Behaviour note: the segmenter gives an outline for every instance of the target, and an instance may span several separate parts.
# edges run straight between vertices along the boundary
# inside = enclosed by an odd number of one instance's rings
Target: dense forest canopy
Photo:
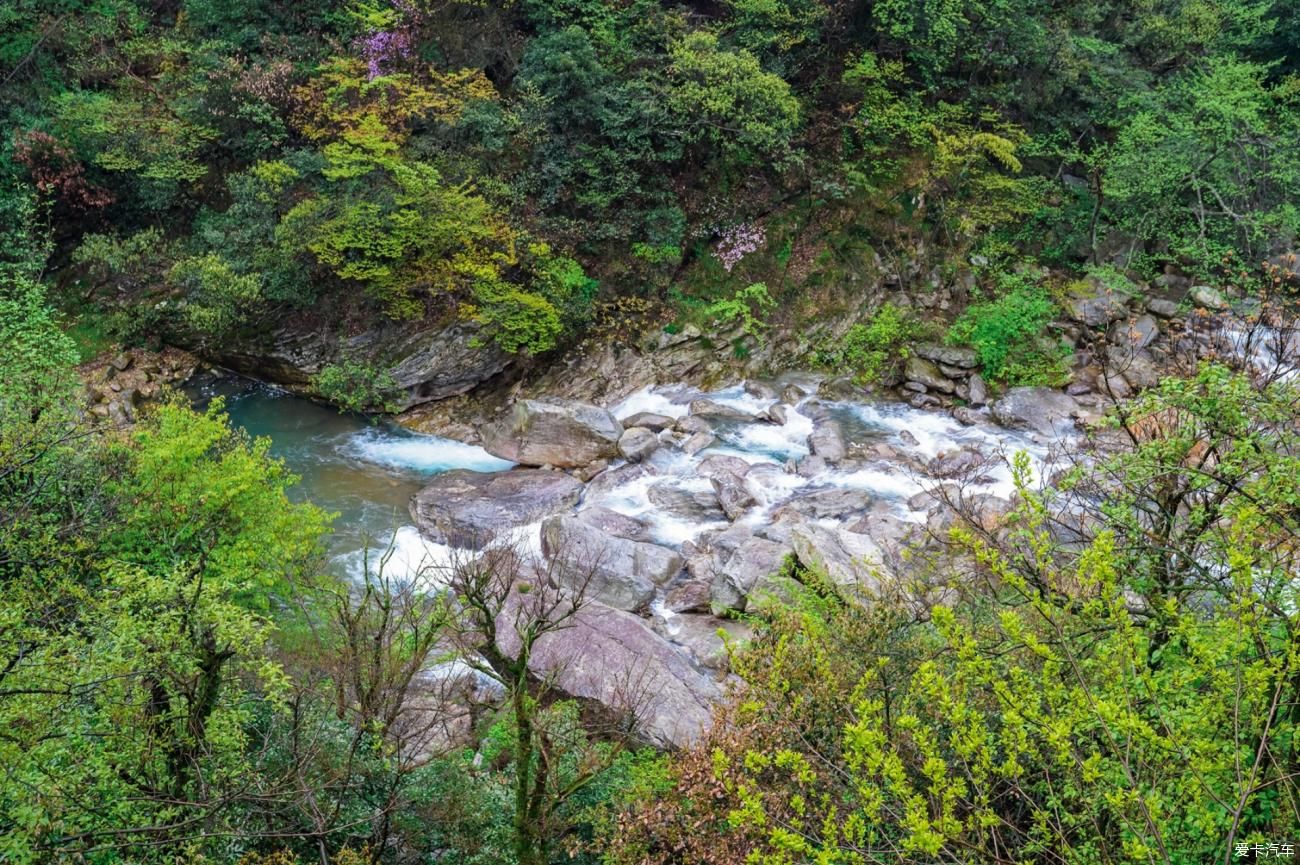
[[[792,865],[1228,862],[1300,845],[1300,445],[1293,306],[1300,264],[1300,2],[1270,0],[10,0],[0,6],[0,863],[58,863]],[[393,413],[589,350],[642,345],[646,332],[661,342],[691,334],[740,363],[781,335],[788,365],[840,374],[853,395],[909,382],[917,408],[984,406],[983,391],[1079,385],[1075,369],[1099,364],[1097,414],[1051,473],[1009,454],[1015,491],[1005,502],[965,495],[954,469],[928,492],[929,533],[867,591],[838,579],[793,539],[758,578],[777,601],[719,604],[716,578],[697,605],[730,627],[713,654],[726,675],[707,734],[672,747],[644,732],[644,681],[597,700],[564,687],[553,645],[606,619],[649,642],[635,615],[596,600],[604,565],[502,544],[452,562],[430,592],[379,545],[358,579],[341,576],[329,544],[340,517],[306,500],[270,443],[233,426],[220,398],[201,408],[156,384],[181,348],[217,366],[258,357],[267,334],[328,334],[332,353],[289,384],[349,412]],[[451,384],[407,379],[411,343],[455,333]],[[132,363],[157,399],[95,404]],[[712,433],[642,412],[644,443]],[[576,502],[588,465],[510,457],[554,472]],[[763,423],[783,424],[806,394],[772,396]],[[723,473],[709,513],[737,524]],[[1161,365],[1113,372],[1159,339]],[[624,428],[612,417],[611,459],[633,462]],[[1142,324],[1100,308],[1115,297],[1142,310]],[[796,472],[802,478],[827,466],[816,442]],[[688,573],[677,552],[656,548],[673,575]],[[1231,333],[1234,352],[1206,348]]]
[[[1225,254],[1252,265],[1282,250],[1296,231],[1297,135],[1297,9],[1282,0],[1152,0],[1136,3],[973,0],[969,2],[551,2],[57,3],[17,1],[0,14],[6,213],[18,214],[34,195],[61,267],[74,264],[81,296],[100,310],[112,335],[131,342],[165,335],[203,345],[294,311],[335,303],[353,317],[470,317],[508,351],[544,352],[588,325],[594,293],[661,296],[683,265],[700,264],[715,243],[764,216],[803,205],[824,230],[869,219],[879,251],[919,232],[997,262],[1031,255],[1048,264],[1079,266],[1124,248],[1126,265],[1153,276],[1168,260],[1205,275],[1222,274]],[[686,284],[687,300],[743,287],[744,275],[729,268]]]

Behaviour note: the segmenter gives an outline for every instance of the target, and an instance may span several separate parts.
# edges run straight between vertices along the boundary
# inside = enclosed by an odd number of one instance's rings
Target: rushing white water
[[[715,454],[739,457],[753,466],[768,464],[773,468],[750,474],[745,486],[759,503],[740,519],[751,528],[760,529],[780,507],[800,497],[832,489],[861,491],[887,511],[911,522],[924,522],[927,512],[910,508],[909,501],[920,493],[932,491],[944,481],[925,471],[931,460],[969,450],[987,458],[974,479],[968,479],[967,491],[1007,498],[1015,492],[1009,461],[1018,450],[1027,452],[1034,475],[1041,474],[1048,448],[1034,438],[998,428],[962,425],[951,416],[892,402],[871,403],[823,402],[816,413],[839,426],[848,445],[867,455],[845,460],[840,467],[821,467],[807,474],[793,470],[810,454],[809,437],[817,426],[803,407],[812,404],[806,399],[786,410],[787,422],[781,426],[755,416],[753,421],[712,419],[718,442],[692,456],[666,446],[655,454],[640,472],[630,473],[628,479],[586,497],[581,507],[603,507],[646,523],[654,540],[675,547],[704,533],[731,525],[717,512],[712,518],[685,515],[659,507],[648,496],[652,487],[666,487],[685,493],[709,493],[710,483],[696,474],[701,461]],[[679,418],[692,400],[703,398],[758,416],[776,401],[755,397],[738,386],[714,392],[700,392],[681,386],[638,390],[612,409],[621,418],[643,410]],[[870,453],[871,446],[886,446],[885,455]],[[819,521],[834,526],[834,517]]]
[[[344,452],[364,461],[388,467],[433,473],[459,468],[482,472],[502,471],[510,468],[514,463],[492,456],[480,447],[441,437],[414,435],[399,435],[390,430],[372,427],[347,436],[342,446]]]

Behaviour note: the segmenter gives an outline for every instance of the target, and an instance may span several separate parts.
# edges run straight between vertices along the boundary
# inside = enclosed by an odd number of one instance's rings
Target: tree
[[[799,102],[784,79],[762,70],[756,58],[744,50],[730,51],[721,46],[716,36],[704,31],[695,31],[671,46],[670,88],[667,99],[675,121],[683,130],[687,141],[703,142],[727,160],[748,163],[764,160],[780,160],[789,156],[801,121]]]
[[[596,563],[578,559],[574,550],[562,550],[540,562],[509,545],[490,549],[472,561],[458,563],[453,569],[451,586],[462,612],[454,626],[455,643],[464,662],[501,685],[507,711],[513,791],[513,848],[517,865],[547,865],[574,818],[573,807],[580,793],[598,780],[614,763],[636,730],[638,713],[645,696],[633,680],[606,727],[583,721],[575,704],[556,700],[553,681],[566,661],[555,645],[556,634],[579,624]],[[594,738],[601,733],[613,739],[604,742]]]

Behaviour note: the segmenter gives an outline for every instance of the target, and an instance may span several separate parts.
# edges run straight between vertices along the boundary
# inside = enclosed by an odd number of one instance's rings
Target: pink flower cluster
[[[722,265],[727,272],[731,271],[743,258],[759,249],[765,241],[765,228],[751,223],[741,223],[722,230],[713,255]]]
[[[386,65],[396,60],[408,58],[412,51],[412,35],[405,29],[376,31],[358,40],[359,49],[367,64],[369,80],[384,74]]]

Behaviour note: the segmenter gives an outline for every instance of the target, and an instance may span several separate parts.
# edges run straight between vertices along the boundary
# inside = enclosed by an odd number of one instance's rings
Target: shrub
[[[388,371],[360,361],[345,359],[338,363],[326,365],[313,379],[313,387],[321,397],[345,410],[355,412],[377,411],[392,412],[398,410],[392,400],[399,386]]]
[[[856,324],[838,341],[825,344],[816,351],[815,358],[819,364],[832,368],[851,372],[858,381],[864,384],[875,383],[887,378],[909,354],[908,343],[920,336],[921,326],[907,311],[891,303],[886,303],[876,311],[868,322]]]
[[[704,312],[720,321],[726,326],[740,322],[743,333],[761,342],[763,329],[767,326],[761,316],[775,307],[777,303],[771,296],[765,283],[754,283],[735,292],[731,298],[720,300],[708,306]]]
[[[978,354],[983,374],[991,380],[1011,385],[1057,385],[1064,377],[1069,352],[1047,338],[1046,329],[1058,310],[1044,288],[1018,276],[1007,276],[1000,279],[1001,296],[969,307],[952,325],[947,335],[948,344],[972,346]]]

